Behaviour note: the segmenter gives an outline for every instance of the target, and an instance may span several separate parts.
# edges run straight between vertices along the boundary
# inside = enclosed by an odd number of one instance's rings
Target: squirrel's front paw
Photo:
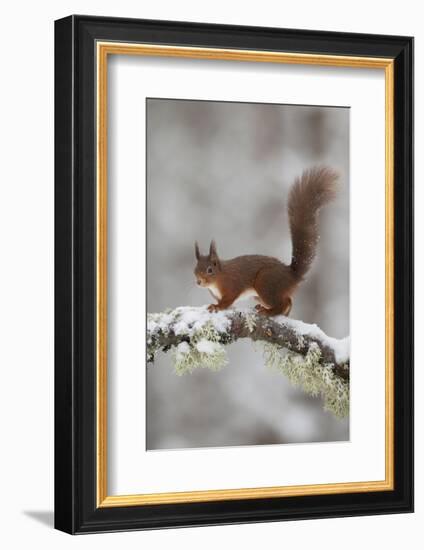
[[[208,307],[208,311],[212,313],[213,312],[218,312],[219,310],[219,306],[216,304],[210,304]]]
[[[257,305],[255,309],[259,315],[268,316],[269,314],[269,310],[261,305]]]

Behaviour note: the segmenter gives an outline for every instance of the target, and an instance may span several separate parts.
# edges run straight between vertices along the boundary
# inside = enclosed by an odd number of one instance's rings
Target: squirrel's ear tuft
[[[198,243],[196,240],[194,247],[195,245],[195,256],[198,261],[200,257],[200,252]]]
[[[218,259],[218,255],[215,241],[213,239],[210,244],[209,257],[211,259]]]

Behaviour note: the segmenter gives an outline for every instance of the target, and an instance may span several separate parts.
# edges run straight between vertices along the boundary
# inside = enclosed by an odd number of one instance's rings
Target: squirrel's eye
[[[209,266],[207,269],[207,274],[212,274],[213,270],[212,267]]]

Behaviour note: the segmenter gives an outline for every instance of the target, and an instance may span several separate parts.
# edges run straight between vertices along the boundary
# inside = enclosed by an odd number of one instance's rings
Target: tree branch
[[[215,343],[224,345],[232,343],[242,338],[248,338],[254,341],[261,341],[306,357],[312,346],[318,348],[320,356],[320,364],[325,365],[332,369],[335,375],[344,381],[349,381],[349,343],[348,338],[341,340],[329,337],[315,325],[311,325],[282,316],[274,317],[266,317],[249,310],[227,310],[216,313],[209,313],[205,307],[180,307],[168,312],[148,315],[147,338],[147,354],[149,362],[153,362],[156,353],[161,350],[166,352],[172,348],[177,348],[183,343],[190,345],[196,344],[200,339],[207,340],[208,329],[211,333],[211,340]]]
[[[200,367],[217,370],[227,363],[225,346],[243,338],[262,343],[265,363],[285,374],[294,385],[299,386],[306,392],[314,396],[320,395],[324,400],[324,408],[339,417],[346,417],[349,412],[349,338],[339,340],[329,337],[315,325],[308,324],[281,316],[269,318],[259,315],[253,310],[228,310],[211,313],[204,307],[181,307],[162,313],[148,314],[147,325],[147,362],[152,362],[159,351],[172,351],[176,374],[183,374]]]

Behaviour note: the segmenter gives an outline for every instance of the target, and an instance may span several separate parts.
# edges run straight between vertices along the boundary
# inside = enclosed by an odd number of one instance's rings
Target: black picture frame
[[[55,22],[55,528],[72,534],[141,529],[255,522],[413,512],[413,39],[409,37],[202,24],[73,15]],[[394,490],[370,492],[136,506],[98,507],[96,497],[96,210],[96,160],[95,45],[98,40],[210,47],[350,56],[389,58],[394,60],[394,319]]]

